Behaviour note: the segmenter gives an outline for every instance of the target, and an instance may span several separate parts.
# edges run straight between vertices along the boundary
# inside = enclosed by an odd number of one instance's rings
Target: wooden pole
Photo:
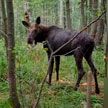
[[[106,39],[105,45],[106,43],[105,48],[106,46],[105,51],[105,59],[104,57],[105,61],[105,74],[108,79],[108,6],[107,7],[107,18],[106,16],[107,20],[107,33],[106,37],[105,41]],[[107,3],[108,4],[108,0]]]
[[[107,0],[107,3],[106,3],[107,5],[106,6],[107,6],[107,14],[106,13],[107,29],[106,29],[107,30],[107,34],[106,34],[106,45],[105,46],[106,46],[106,49],[105,49],[105,85],[104,85],[104,108],[107,108],[108,106],[107,100],[108,100],[108,92],[107,92],[108,91],[108,0]],[[106,2],[106,1],[105,2]]]

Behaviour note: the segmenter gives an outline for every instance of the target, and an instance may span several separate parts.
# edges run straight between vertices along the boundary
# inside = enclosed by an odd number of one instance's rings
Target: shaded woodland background
[[[73,29],[80,30],[88,24],[99,16],[102,12],[106,10],[106,0],[13,0],[13,16],[12,14],[12,10],[11,6],[12,0],[0,0],[0,108],[12,108],[11,105],[14,108],[34,108],[35,104],[37,100],[42,81],[47,71],[48,64],[47,60],[47,56],[45,51],[43,48],[42,43],[33,48],[29,48],[27,44],[27,32],[26,28],[22,25],[21,21],[25,19],[25,12],[29,13],[31,23],[35,21],[36,17],[40,16],[42,20],[42,24],[49,26],[54,25],[61,27],[65,29]],[[55,71],[53,74],[53,82],[51,88],[45,83],[42,93],[40,101],[38,107],[41,108],[83,108],[86,104],[86,87],[82,85],[78,91],[73,91],[73,87],[77,78],[77,71],[75,63],[73,57],[62,57],[60,69],[60,81],[58,82],[55,81]],[[101,91],[100,95],[93,94],[91,97],[91,103],[93,108],[103,108],[104,86],[104,77],[106,77],[105,70],[105,65],[107,67],[107,63],[105,64],[104,60],[106,40],[107,31],[107,27],[106,22],[107,24],[106,14],[99,20],[86,30],[86,32],[90,33],[94,39],[96,44],[96,49],[94,49],[93,56],[95,64],[99,72],[98,79],[99,84]],[[84,66],[86,73],[90,70],[88,66],[84,60]],[[82,82],[86,82],[87,78],[87,73]],[[12,83],[14,87],[10,89]],[[94,91],[94,86],[91,90]],[[106,56],[108,52],[106,49]],[[11,92],[9,96],[9,91]],[[11,51],[8,49],[12,49]],[[13,56],[10,55],[13,54]],[[16,89],[13,88],[16,87]]]

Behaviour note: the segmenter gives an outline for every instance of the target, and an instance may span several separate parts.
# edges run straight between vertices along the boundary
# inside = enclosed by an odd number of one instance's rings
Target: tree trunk
[[[63,0],[59,0],[60,4],[60,8],[59,6],[60,10],[60,17],[59,15],[60,19],[59,17],[59,23],[60,27],[64,28],[62,27],[64,27],[64,23],[63,19],[64,15],[63,8]]]
[[[2,6],[1,8],[2,4],[1,6],[1,0],[0,1],[0,31],[2,28]],[[1,31],[0,33],[0,39],[1,37]]]
[[[85,25],[86,27],[86,21],[84,9],[84,0],[81,0],[81,8],[80,6],[81,10],[81,27],[82,29]]]
[[[32,20],[30,8],[29,4],[29,0],[25,0],[24,3],[23,7],[24,9],[24,13],[27,13],[29,17],[29,21],[31,21]]]
[[[105,80],[104,84],[105,82],[104,87],[104,108],[107,108],[108,106],[107,99],[108,101],[108,86],[107,88],[108,82],[108,0],[103,1],[106,2],[103,4],[106,4],[107,8],[106,6],[107,13],[106,14],[106,18],[105,18],[107,23],[106,27],[107,25],[106,29],[106,33],[107,31],[106,36],[105,49]]]
[[[104,33],[105,19],[107,18],[103,17],[97,22],[97,31],[96,35],[95,40],[96,45],[100,45],[102,42]],[[104,1],[106,0],[101,0],[101,2],[100,6],[101,4],[100,8],[100,12],[102,12],[104,10],[105,12],[105,6],[103,5],[105,5]]]
[[[102,43],[104,31],[104,21],[102,17],[97,23],[97,31],[96,35],[95,40],[96,45],[100,45]]]
[[[1,1],[1,9],[3,22],[2,25],[3,25],[3,29],[2,29],[4,33],[7,34],[7,20],[5,6],[5,2],[6,4],[5,0],[1,0],[0,3]],[[8,47],[7,36],[5,34],[4,36],[5,41],[6,53],[8,57],[8,53],[7,48]]]
[[[93,10],[92,8],[93,15],[93,19],[96,19],[97,18],[98,6],[98,0],[92,0],[92,6]],[[97,30],[97,22],[95,23],[91,26],[91,34],[94,39],[95,39]]]
[[[89,0],[89,10],[93,9],[92,8],[92,0]]]
[[[89,0],[88,3],[89,10],[88,17],[88,22],[91,22],[92,20],[92,14],[91,16],[92,12],[92,0]],[[88,28],[88,33],[90,33],[91,29],[91,27]]]
[[[106,39],[106,43],[105,46],[106,44],[105,53],[105,75],[108,79],[108,6],[107,7],[107,19],[106,17],[107,21],[107,32]],[[108,1],[107,0],[107,5],[108,5]]]
[[[84,10],[85,14],[85,25],[83,26],[86,26],[88,22],[88,15],[86,14],[89,14],[85,11],[88,9],[88,0],[85,0],[85,6]],[[88,31],[89,28],[88,27],[86,31]]]
[[[12,105],[13,108],[20,108],[20,105],[19,100],[17,94],[16,85],[15,70],[15,52],[14,54],[15,50],[14,52],[15,48],[14,50],[15,45],[14,34],[14,20],[13,5],[13,1],[11,0],[6,0],[7,12],[7,32],[8,38],[7,36],[8,42],[8,67],[9,81],[10,95],[10,97]]]
[[[54,9],[55,13],[55,25],[58,25],[59,23],[59,18],[58,15],[59,17],[59,13],[58,10],[59,12],[58,5],[59,4],[56,4]]]
[[[68,29],[72,29],[71,16],[70,1],[71,0],[66,0],[66,10],[67,22],[67,27]]]
[[[67,26],[67,20],[66,15],[67,17],[66,12],[66,5],[64,5],[63,8],[63,27],[66,28]]]
[[[5,33],[6,35],[7,33],[7,20],[5,8],[5,1],[3,0],[1,0],[2,13],[3,23],[3,30]]]

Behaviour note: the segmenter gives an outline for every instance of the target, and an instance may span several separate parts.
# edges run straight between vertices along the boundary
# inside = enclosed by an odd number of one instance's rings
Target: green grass
[[[21,41],[17,41],[16,44],[15,50],[16,56],[16,71],[17,87],[18,93],[20,100],[20,102],[23,108],[30,108],[34,101],[38,96],[42,80],[46,74],[48,65],[46,52],[43,50],[42,45],[39,44],[39,45],[31,49],[29,49],[25,42]],[[60,74],[60,80],[64,81],[59,83],[55,81],[55,70],[53,74],[53,79],[52,86],[49,87],[46,83],[45,83],[39,105],[39,108],[83,108],[83,104],[86,100],[85,90],[84,92],[83,89],[79,89],[77,92],[73,90],[73,88],[77,78],[77,69],[75,63],[74,58],[70,56],[71,57],[61,57]],[[7,69],[6,58],[5,52],[2,39],[1,41],[0,39],[0,108],[11,108],[10,105],[9,100],[9,96],[8,77],[6,70]],[[98,70],[100,74],[98,76],[98,80],[101,87],[101,91],[103,94],[103,89],[104,69],[104,62],[103,58],[104,54],[103,49],[99,48],[93,52],[93,59]],[[93,96],[92,97],[92,103],[94,107],[98,104],[103,106],[103,98],[100,94],[99,96],[95,95]],[[84,68],[86,72],[90,70],[85,60],[84,61]],[[85,78],[81,81],[84,82],[86,78]]]
[[[9,100],[9,96],[7,92],[1,93],[1,90],[0,92],[0,108],[11,108]]]

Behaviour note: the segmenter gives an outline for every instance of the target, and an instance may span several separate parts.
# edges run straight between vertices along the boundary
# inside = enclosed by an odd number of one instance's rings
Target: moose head
[[[28,30],[28,36],[27,43],[32,45],[33,43],[37,44],[37,42],[41,42],[45,40],[45,37],[43,37],[43,33],[44,34],[46,33],[44,32],[46,29],[46,27],[45,27],[41,25],[40,26],[41,21],[40,17],[37,17],[35,23],[30,23],[26,21],[22,21],[22,23]],[[40,37],[40,35],[41,35],[41,36]]]

